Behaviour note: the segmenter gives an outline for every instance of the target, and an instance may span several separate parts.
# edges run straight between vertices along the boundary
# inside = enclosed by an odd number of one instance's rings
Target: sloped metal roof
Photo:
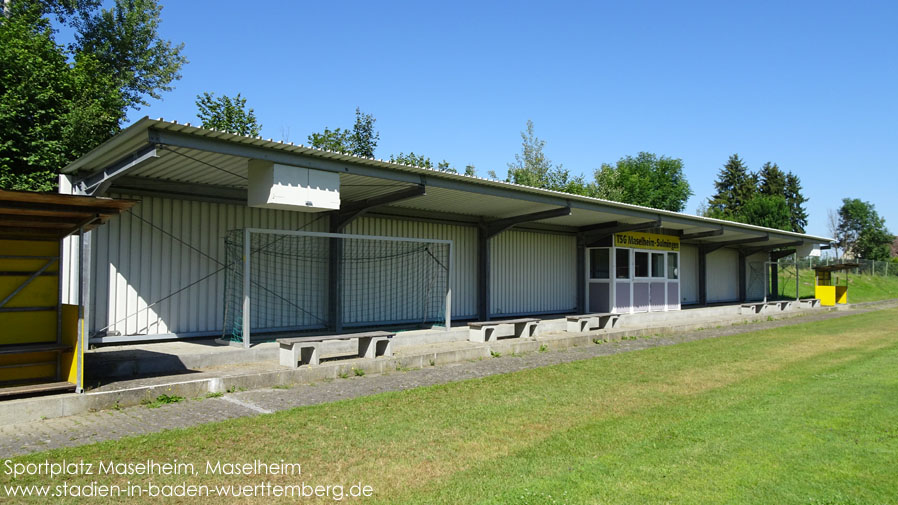
[[[690,233],[721,229],[725,234],[703,240],[709,243],[737,240],[767,234],[767,244],[788,243],[800,240],[810,243],[829,243],[831,238],[796,233],[559,192],[490,179],[361,157],[266,139],[244,136],[173,122],[145,117],[63,169],[63,173],[82,177],[99,173],[148,146],[157,145],[156,157],[128,169],[125,180],[133,187],[144,181],[160,181],[244,190],[247,186],[247,159],[254,158],[333,171],[341,173],[341,199],[354,201],[388,193],[413,184],[426,184],[427,196],[390,204],[389,208],[428,212],[439,218],[441,213],[491,218],[501,218],[567,206],[572,208],[571,215],[543,220],[539,223],[575,228],[612,220],[629,223],[660,219],[663,227]]]

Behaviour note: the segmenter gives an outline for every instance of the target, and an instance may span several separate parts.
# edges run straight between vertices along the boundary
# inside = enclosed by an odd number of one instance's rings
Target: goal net
[[[422,326],[449,325],[451,241],[277,230],[241,229],[228,232],[226,239],[225,307],[223,339],[246,344],[267,334],[312,330],[413,324]]]

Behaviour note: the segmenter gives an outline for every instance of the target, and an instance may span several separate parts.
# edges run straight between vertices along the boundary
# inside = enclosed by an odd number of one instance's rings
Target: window
[[[639,278],[644,277],[650,277],[649,264],[649,253],[645,252],[636,252],[634,260],[635,273],[635,277]]]
[[[651,277],[662,278],[665,276],[664,265],[664,253],[652,253],[651,256],[652,266]]]
[[[629,279],[630,277],[629,255],[630,251],[629,249],[616,249],[616,279]]]
[[[668,252],[667,254],[668,258],[667,277],[669,279],[678,279],[678,253],[674,252]]]
[[[589,254],[589,279],[608,279],[610,276],[610,268],[609,264],[610,260],[610,253],[609,249],[590,249]]]

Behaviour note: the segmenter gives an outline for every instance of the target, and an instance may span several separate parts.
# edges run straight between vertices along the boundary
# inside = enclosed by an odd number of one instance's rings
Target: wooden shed
[[[132,206],[135,202],[103,198],[0,190],[0,397],[83,389],[84,312],[80,305],[66,305],[62,304],[61,255],[63,240],[73,235],[81,236]],[[84,293],[87,287],[79,282],[80,293]],[[83,269],[75,266],[80,279]]]

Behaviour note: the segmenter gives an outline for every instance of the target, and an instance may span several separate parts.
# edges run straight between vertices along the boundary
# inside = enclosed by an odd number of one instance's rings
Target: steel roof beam
[[[761,236],[719,242],[705,243],[700,246],[706,255],[721,248],[729,246],[738,245],[749,243],[760,242],[769,240],[769,234]]]
[[[765,252],[772,251],[776,249],[791,247],[795,247],[803,245],[805,241],[793,241],[785,243],[777,244],[773,244],[766,246],[757,247],[751,248],[745,248],[743,251],[746,256],[752,255],[761,252]]]
[[[579,227],[577,231],[580,233],[587,233],[595,231],[606,230],[609,228],[617,227],[621,224],[617,221],[610,221],[606,222],[590,225],[584,226]]]
[[[572,211],[570,206],[560,208],[500,219],[485,222],[482,226],[483,227],[486,239],[492,238],[502,232],[519,224],[557,217],[562,217],[571,215]]]
[[[159,196],[231,204],[238,204],[247,205],[247,189],[176,181],[170,181],[143,177],[123,176],[116,179],[110,187],[115,192],[138,195]]]
[[[133,168],[146,162],[159,157],[157,151],[157,145],[150,144],[115,163],[99,172],[92,174],[74,182],[73,187],[76,192],[83,195],[95,196],[104,194],[114,180]]]
[[[341,209],[332,213],[331,226],[331,232],[338,233],[342,232],[352,221],[371,209],[409,199],[426,195],[426,187],[422,183],[414,186],[389,193],[354,202],[348,202],[345,204],[341,204]]]
[[[579,236],[580,241],[584,243],[588,246],[613,235],[619,233],[649,229],[653,228],[657,228],[661,226],[661,218],[657,220],[631,224],[624,224],[597,230],[592,232],[581,233]]]
[[[693,233],[681,235],[681,240],[691,240],[711,237],[723,235],[724,231],[723,227],[716,230],[712,230],[703,232]]]

